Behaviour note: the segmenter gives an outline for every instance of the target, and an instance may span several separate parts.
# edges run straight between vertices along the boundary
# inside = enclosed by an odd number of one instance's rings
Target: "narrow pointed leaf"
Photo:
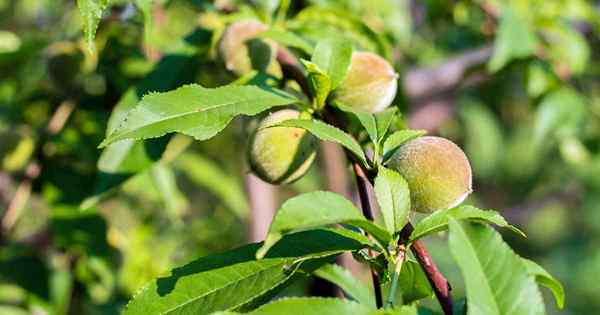
[[[366,219],[360,211],[350,201],[339,195],[331,192],[321,191],[306,193],[290,199],[286,201],[278,211],[273,220],[270,226],[268,235],[263,246],[257,253],[258,258],[264,257],[271,247],[281,239],[284,234],[294,231],[336,224],[346,224],[355,226],[363,229],[385,244],[387,244],[391,238],[390,234]]]
[[[82,20],[84,35],[90,49],[93,49],[93,40],[95,36],[97,29],[103,13],[109,4],[109,0],[77,0],[77,4]]]
[[[316,259],[350,250],[356,250],[364,247],[361,243],[331,231],[323,230],[314,230],[294,234],[284,237],[280,243],[273,248],[267,257],[259,261],[254,260],[254,254],[261,244],[252,244],[221,254],[204,257],[172,270],[170,275],[158,278],[139,291],[127,305],[123,314],[127,315],[170,314],[208,314],[219,311],[233,310],[244,305],[280,286],[292,277],[295,271],[305,265],[318,269],[319,265],[309,264],[309,260]],[[312,272],[313,269],[305,271]]]
[[[546,271],[546,270],[536,263],[528,259],[523,259],[528,270],[529,274],[535,278],[538,284],[542,285],[550,289],[554,297],[558,308],[563,309],[565,301],[565,294],[564,289],[561,283]]]
[[[380,143],[383,139],[387,133],[393,120],[395,115],[398,110],[397,107],[392,107],[382,111],[374,114],[377,130],[377,139],[376,143]]]
[[[340,288],[354,300],[362,304],[374,307],[375,303],[374,297],[368,287],[363,283],[352,275],[350,271],[336,264],[327,264],[313,272],[318,277],[324,279],[334,284]]]
[[[308,79],[311,89],[312,94],[317,108],[321,108],[325,106],[326,100],[331,90],[331,81],[328,75],[321,70],[319,66],[314,63],[305,60],[301,60],[301,61],[305,68],[308,75]]]
[[[279,124],[274,125],[271,127],[279,126],[303,128],[321,140],[335,142],[343,146],[354,154],[365,165],[367,165],[366,159],[363,151],[360,145],[352,136],[335,127],[318,120],[312,120],[297,119],[293,120],[287,120]]]
[[[410,237],[410,242],[431,234],[447,229],[449,219],[452,218],[461,220],[480,221],[496,225],[510,230],[524,237],[525,237],[525,234],[517,228],[507,223],[506,221],[498,212],[490,210],[482,210],[469,205],[465,205],[450,209],[437,211],[420,221],[416,226]]]
[[[352,58],[352,42],[340,38],[330,39],[323,40],[317,43],[311,61],[317,65],[328,75],[331,81],[331,86],[333,90],[346,78]]]
[[[359,121],[369,136],[369,137],[373,143],[377,143],[378,137],[378,133],[377,122],[374,115],[372,113],[363,111],[357,110],[340,102],[335,102],[335,106],[342,110],[355,116]]]
[[[269,90],[254,86],[239,86],[231,85],[213,89],[205,88],[198,85],[188,85],[175,90],[164,93],[152,93],[144,96],[140,103],[129,112],[119,127],[104,140],[100,146],[102,147],[117,141],[127,139],[145,139],[159,137],[172,132],[179,132],[193,137],[198,140],[204,140],[212,137],[222,130],[237,115],[253,115],[275,106],[280,106],[295,103],[297,99],[283,92],[276,90]]]
[[[375,186],[374,188],[376,196],[384,222],[388,231],[393,234],[401,230],[408,221],[408,217],[410,209],[410,192],[406,180],[397,172],[381,167],[375,180]]]
[[[449,222],[450,230],[449,242],[450,250],[460,269],[465,280],[466,288],[468,315],[545,315],[544,305],[539,291],[534,279],[530,276],[526,265],[523,261],[502,239],[498,232],[490,227],[480,223],[462,222],[450,218]]]

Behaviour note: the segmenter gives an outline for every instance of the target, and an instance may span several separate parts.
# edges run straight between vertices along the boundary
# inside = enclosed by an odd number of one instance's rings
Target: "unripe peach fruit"
[[[285,184],[293,182],[303,176],[311,166],[316,156],[317,139],[305,130],[300,128],[282,127],[277,127],[265,128],[289,119],[296,119],[300,117],[300,113],[296,110],[284,109],[271,114],[260,123],[257,131],[251,136],[248,148],[248,158],[250,167],[254,173],[263,180],[269,183],[276,184]]]
[[[337,88],[333,94],[333,99],[342,103],[355,109],[370,112],[378,112],[383,110],[391,104],[397,92],[397,80],[398,76],[391,65],[384,59],[374,53],[366,52],[354,52],[352,58],[350,68],[345,79]]]
[[[412,207],[415,211],[428,213],[457,206],[472,192],[472,174],[469,162],[463,151],[454,143],[441,137],[425,136],[410,141],[402,145],[393,155],[387,163],[388,167],[399,172],[407,180],[410,190]]]
[[[252,60],[250,57],[248,46],[251,40],[255,39],[259,33],[268,30],[268,26],[254,20],[242,20],[231,24],[227,27],[222,36],[219,45],[219,53],[224,62],[227,69],[239,75],[245,74],[249,72],[253,69]],[[267,60],[260,60],[261,65],[257,65],[264,68],[273,67],[276,50],[276,44],[269,40],[262,41],[255,44],[262,44],[263,48],[267,48],[260,51],[260,57]]]

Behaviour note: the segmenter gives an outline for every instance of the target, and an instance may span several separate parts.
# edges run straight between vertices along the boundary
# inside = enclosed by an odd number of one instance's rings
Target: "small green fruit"
[[[219,46],[219,53],[224,62],[227,69],[239,75],[245,74],[249,72],[253,69],[257,69],[272,72],[277,72],[275,60],[276,46],[274,42],[267,40],[257,40],[256,38],[259,33],[268,30],[268,26],[254,20],[243,20],[230,24],[223,34]]]
[[[469,162],[463,151],[454,143],[441,137],[425,136],[410,141],[402,145],[393,155],[386,166],[399,172],[407,180],[410,190],[412,207],[415,211],[428,213],[457,206],[472,192],[472,174]]]
[[[280,127],[264,128],[290,119],[296,119],[300,117],[300,113],[295,110],[285,109],[276,112],[267,117],[259,124],[259,128],[252,136],[249,143],[248,152],[248,158],[250,167],[255,174],[263,180],[269,183],[276,184],[288,184],[298,179],[304,175],[313,163],[316,155],[317,139],[305,130],[300,128]]]
[[[397,75],[391,65],[384,59],[374,53],[366,52],[355,52],[353,54],[349,71],[345,79],[337,88],[333,94],[334,99],[342,103],[355,109],[370,112],[378,112],[383,110],[391,104],[397,92]]]

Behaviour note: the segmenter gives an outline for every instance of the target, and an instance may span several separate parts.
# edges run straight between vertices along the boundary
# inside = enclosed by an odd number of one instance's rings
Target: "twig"
[[[452,307],[453,303],[450,291],[450,286],[447,280],[434,263],[424,244],[419,239],[411,245],[411,251],[415,256],[417,260],[424,270],[430,284],[443,310],[445,315],[453,315]],[[354,167],[357,177],[361,177],[360,182],[373,184],[374,178],[366,176],[358,163],[354,163]],[[402,230],[399,244],[405,243],[408,238],[414,229],[414,228],[410,222]],[[368,186],[364,185],[359,185],[359,190],[368,189]]]
[[[413,253],[423,268],[439,302],[446,315],[452,315],[452,299],[450,295],[450,286],[445,278],[437,268],[422,242],[416,241],[411,248]],[[302,70],[296,58],[287,51],[283,49],[279,49],[277,58],[279,62],[284,70],[284,76],[289,79],[296,81],[307,95],[310,95],[307,82]],[[358,162],[353,161],[353,165],[362,206],[364,214],[368,219],[373,220],[373,214],[369,199],[368,186],[373,184],[374,178],[374,174],[371,173],[367,176]],[[379,295],[378,302],[378,307],[381,307],[382,302],[378,277],[372,269],[373,280],[376,296]],[[407,229],[413,230],[412,226],[409,222]],[[338,127],[344,127],[335,124],[335,116],[332,123]],[[352,161],[352,154],[348,158]]]
[[[358,163],[354,163],[353,166],[356,178],[357,187],[359,192],[360,200],[361,204],[361,208],[366,218],[372,221],[374,218],[368,190],[368,180],[364,174],[362,169]],[[383,301],[380,281],[379,277],[373,268],[371,268],[371,273],[375,295],[377,308],[381,308],[383,305]],[[368,253],[371,255],[373,254],[370,252]]]

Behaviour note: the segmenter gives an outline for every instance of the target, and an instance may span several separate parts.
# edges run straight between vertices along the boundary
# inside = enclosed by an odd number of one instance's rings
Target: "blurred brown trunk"
[[[269,226],[276,211],[277,207],[277,191],[276,187],[264,182],[249,172],[245,176],[245,185],[249,201],[250,209],[250,214],[248,220],[248,240],[251,242],[258,242],[263,241],[267,234]]]

